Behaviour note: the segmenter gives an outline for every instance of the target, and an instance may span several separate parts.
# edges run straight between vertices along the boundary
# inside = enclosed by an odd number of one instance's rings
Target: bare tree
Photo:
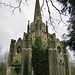
[[[1,49],[0,47],[0,51],[1,53]]]
[[[7,64],[8,56],[8,52],[6,52],[3,54],[3,58],[4,62],[6,62]]]
[[[0,62],[3,62],[3,54],[0,54]]]
[[[7,62],[8,56],[8,51],[3,53],[2,52],[2,48],[0,46],[0,62]]]
[[[0,46],[0,62],[2,62],[3,58],[1,57],[3,57],[1,53],[1,49],[2,49]]]

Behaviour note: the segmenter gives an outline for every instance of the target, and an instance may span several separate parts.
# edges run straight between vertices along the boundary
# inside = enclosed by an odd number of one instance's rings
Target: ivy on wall
[[[42,42],[42,38],[39,36],[38,35],[35,39],[35,41],[33,45],[32,46],[32,65],[34,72],[34,74],[39,75],[48,75],[49,72],[48,69],[49,71],[48,66],[48,46],[46,45],[45,47]]]

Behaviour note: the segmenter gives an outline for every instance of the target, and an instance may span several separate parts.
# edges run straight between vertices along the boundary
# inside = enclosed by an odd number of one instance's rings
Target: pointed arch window
[[[21,46],[18,46],[17,49],[17,50],[18,55],[21,51]]]
[[[59,46],[57,47],[58,53],[61,53],[61,47]]]

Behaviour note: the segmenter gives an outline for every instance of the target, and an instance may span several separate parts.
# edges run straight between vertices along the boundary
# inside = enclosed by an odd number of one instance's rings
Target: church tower
[[[47,35],[46,31],[47,33],[45,23],[42,22],[42,18],[40,9],[40,5],[39,0],[36,0],[35,11],[34,16],[34,20],[31,24],[31,30],[33,42],[36,36],[41,36],[43,40],[43,43],[47,43]]]

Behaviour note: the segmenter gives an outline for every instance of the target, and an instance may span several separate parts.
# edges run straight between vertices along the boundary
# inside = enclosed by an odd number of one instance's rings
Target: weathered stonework
[[[34,20],[30,25],[28,20],[27,33],[24,33],[23,38],[24,39],[19,38],[18,41],[16,41],[12,39],[11,41],[9,54],[8,61],[7,71],[7,75],[32,75],[32,69],[31,65],[32,55],[32,51],[31,46],[29,41],[30,39],[30,35],[32,38],[33,43],[34,41],[36,36],[41,36],[42,39],[44,44],[48,44],[49,49],[48,52],[49,69],[49,75],[74,75],[75,71],[73,74],[70,74],[69,69],[70,71],[68,58],[67,51],[65,45],[65,41],[59,41],[59,39],[57,39],[55,33],[53,34],[48,33],[48,26],[46,21],[46,24],[42,22],[41,12],[40,11],[40,7],[39,0],[36,0],[36,4],[35,11]],[[16,64],[18,63],[17,67],[18,66],[21,65],[20,69],[19,70],[18,68],[19,72],[16,72],[15,67],[15,63]],[[12,66],[13,64],[14,66]],[[72,68],[73,70],[73,67]]]
[[[72,62],[71,64],[71,74],[74,75],[75,75],[75,62],[74,65]]]

